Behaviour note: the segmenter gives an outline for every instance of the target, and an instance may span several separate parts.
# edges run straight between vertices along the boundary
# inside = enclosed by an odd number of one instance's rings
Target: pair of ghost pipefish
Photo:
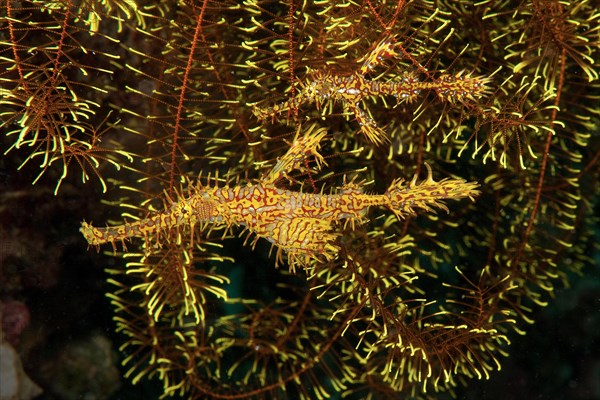
[[[341,186],[336,193],[328,194],[286,190],[276,187],[274,183],[263,180],[253,184],[229,186],[202,185],[199,179],[197,184],[191,186],[186,195],[180,195],[177,200],[172,200],[166,209],[140,220],[116,226],[99,228],[83,222],[80,231],[91,246],[98,246],[105,243],[113,243],[133,237],[148,237],[184,225],[193,226],[198,223],[221,224],[228,226],[243,226],[254,238],[254,244],[260,238],[264,238],[277,248],[276,265],[284,261],[284,252],[288,257],[288,264],[291,270],[313,258],[329,260],[335,258],[339,250],[336,239],[339,235],[335,231],[335,227],[343,222],[354,229],[355,225],[366,222],[365,213],[370,206],[383,206],[392,211],[398,218],[416,213],[416,208],[427,211],[438,208],[448,211],[442,200],[448,199],[473,198],[478,194],[477,183],[448,178],[435,182],[432,177],[431,168],[425,163],[429,176],[419,183],[416,175],[410,182],[400,179],[394,180],[384,194],[366,194],[354,180]]]

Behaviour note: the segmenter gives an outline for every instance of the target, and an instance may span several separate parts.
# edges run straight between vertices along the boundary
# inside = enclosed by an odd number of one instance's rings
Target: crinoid
[[[92,197],[81,231],[90,246],[108,250],[93,259],[115,258],[106,265],[115,323],[125,342],[121,348],[127,376],[135,382],[153,378],[163,383],[161,395],[191,398],[430,398],[440,391],[459,396],[472,379],[487,378],[502,366],[515,334],[526,332],[534,308],[545,305],[573,271],[583,275],[592,249],[599,176],[598,119],[599,13],[593,1],[365,1],[179,1],[133,2],[88,0],[84,2],[4,1],[0,38],[2,126],[7,157],[38,162],[48,176],[57,164],[82,168],[84,178],[95,175],[106,185],[106,194]],[[57,168],[62,187],[73,176]]]

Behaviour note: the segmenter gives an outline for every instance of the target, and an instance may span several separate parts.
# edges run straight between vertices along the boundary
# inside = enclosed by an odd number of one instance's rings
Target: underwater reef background
[[[176,398],[247,398],[600,399],[600,123],[600,3],[596,1],[391,1],[204,1],[58,0],[49,2],[5,0],[0,5],[0,295],[3,398],[79,399]]]

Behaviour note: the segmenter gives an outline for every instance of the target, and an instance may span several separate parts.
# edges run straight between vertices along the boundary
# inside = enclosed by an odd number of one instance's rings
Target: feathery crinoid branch
[[[55,193],[70,170],[78,166],[81,170],[82,181],[87,181],[91,174],[96,176],[106,192],[106,184],[103,178],[103,162],[108,162],[119,170],[121,163],[131,161],[132,155],[119,148],[119,142],[106,140],[102,143],[105,121],[109,126],[115,121],[110,121],[110,113],[101,105],[116,88],[110,83],[112,72],[110,64],[118,57],[116,40],[101,33],[93,38],[93,29],[97,30],[99,22],[91,17],[94,9],[103,10],[104,4],[91,2],[77,8],[71,1],[57,2],[28,1],[17,4],[4,0],[0,45],[0,81],[2,85],[0,92],[1,119],[0,128],[7,144],[4,155],[13,150],[27,153],[20,167],[29,162],[38,162],[41,171],[34,183],[55,163],[62,164],[62,171],[58,171]],[[122,22],[121,13],[115,13],[104,22],[109,26]],[[135,9],[129,10],[128,6],[117,2],[130,18],[134,13],[141,18]]]
[[[123,217],[105,222],[104,208],[80,229],[90,246],[106,248],[124,263],[107,269],[117,328],[127,338],[122,350],[131,380],[158,379],[164,384],[164,395],[192,398],[327,398],[337,393],[351,398],[409,396],[425,398],[435,391],[457,394],[471,378],[486,378],[501,366],[512,334],[525,331],[533,306],[543,305],[569,270],[580,271],[587,262],[584,249],[590,245],[590,209],[598,180],[598,143],[591,139],[598,117],[590,105],[598,98],[598,14],[590,2],[546,1],[504,2],[500,11],[494,2],[364,1],[180,1],[92,3],[72,8],[67,1],[45,9],[27,1],[39,22],[26,22],[26,9],[9,9],[0,61],[11,66],[0,77],[10,86],[1,99],[11,108],[3,125],[16,148],[31,147],[44,168],[59,160],[69,167],[78,161],[87,175],[90,166],[101,175],[99,136],[116,132],[120,155],[137,154],[117,178],[106,181]],[[120,40],[113,57],[95,50],[96,40]],[[77,91],[85,87],[97,94],[93,104]],[[107,64],[86,67],[93,52]],[[107,133],[92,112],[109,117]],[[112,75],[115,83],[91,84],[94,71],[97,81]],[[109,18],[110,10],[122,10],[117,18]]]

